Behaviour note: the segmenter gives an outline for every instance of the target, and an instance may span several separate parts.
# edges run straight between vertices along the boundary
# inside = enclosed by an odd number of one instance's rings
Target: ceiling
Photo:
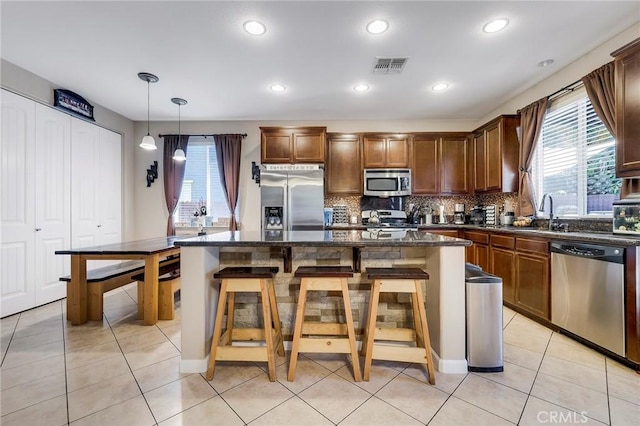
[[[175,120],[179,112],[171,97],[182,97],[190,103],[180,108],[182,120],[356,120],[477,119],[640,21],[640,1],[521,1],[499,2],[477,1],[355,1],[246,2],[242,1],[103,1],[1,1],[1,58],[137,122],[147,120],[147,83],[136,77],[140,71],[157,74],[160,82],[150,85],[150,117],[152,121]],[[409,57],[403,72],[395,75],[374,75],[372,71],[376,57]],[[482,33],[482,25],[496,17],[507,17],[511,22],[505,30],[492,34]],[[251,36],[242,29],[243,22],[254,18],[268,26],[264,36]],[[372,35],[365,31],[366,24],[377,17],[387,20],[391,26],[384,34]],[[436,94],[430,88],[439,81],[449,81],[450,88]],[[284,93],[272,93],[268,87],[277,81],[288,88]],[[356,93],[352,87],[363,81],[371,87],[366,93]],[[542,68],[536,64],[551,58],[555,64]]]

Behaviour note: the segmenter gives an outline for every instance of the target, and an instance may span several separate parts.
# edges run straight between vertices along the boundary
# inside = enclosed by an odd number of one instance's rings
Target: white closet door
[[[99,166],[99,174],[100,178],[98,192],[100,196],[98,200],[100,219],[101,240],[99,244],[109,244],[121,242],[122,216],[122,148],[121,135],[117,133],[101,128],[100,127]]]
[[[68,256],[56,256],[55,251],[69,248],[71,244],[70,199],[70,162],[71,120],[70,116],[40,104],[36,104],[35,201],[35,220],[37,232],[35,234],[36,306],[66,297],[66,283],[59,281],[59,277],[70,274],[70,261]]]
[[[79,248],[100,245],[99,234],[100,217],[98,199],[102,195],[97,192],[99,186],[99,170],[97,166],[99,162],[99,127],[72,117],[71,122],[72,136],[71,143],[72,215],[72,248]]]
[[[1,301],[2,317],[33,307],[35,302],[35,275],[33,266],[35,222],[35,202],[33,170],[35,149],[35,102],[2,89],[2,105],[0,153],[1,159],[1,239],[0,259]]]

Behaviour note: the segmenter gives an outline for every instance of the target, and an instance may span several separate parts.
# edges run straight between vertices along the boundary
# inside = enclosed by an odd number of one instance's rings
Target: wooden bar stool
[[[299,353],[340,353],[351,354],[352,358],[353,372],[355,381],[361,381],[358,353],[356,343],[354,326],[348,290],[347,278],[354,276],[352,268],[347,266],[300,266],[295,273],[295,277],[301,278],[290,362],[288,373],[288,381],[293,381]],[[305,321],[305,312],[306,296],[308,291],[340,291],[343,300],[346,323],[328,323]]]
[[[284,357],[283,339],[273,283],[273,277],[278,271],[278,267],[227,267],[214,274],[214,277],[222,280],[206,378],[212,381],[214,374],[216,361],[254,361],[267,362],[269,378],[272,382],[276,380],[275,352]],[[260,300],[262,304],[263,328],[234,328],[235,293],[255,292],[260,293]],[[262,341],[266,344],[259,346],[233,346],[233,342],[238,341]],[[227,305],[227,318],[226,329],[223,333],[222,325],[225,309]]]
[[[430,340],[422,291],[420,281],[429,279],[429,274],[419,268],[367,268],[367,277],[372,280],[372,286],[369,304],[369,312],[361,351],[365,355],[364,380],[369,381],[372,359],[408,362],[426,364],[429,378],[429,383],[435,386],[435,371],[431,353]],[[410,293],[412,297],[412,302],[414,329],[402,328],[390,328],[376,327],[376,322],[379,298],[380,293]],[[414,342],[416,347],[395,345],[390,342]],[[376,341],[387,341],[385,345]]]

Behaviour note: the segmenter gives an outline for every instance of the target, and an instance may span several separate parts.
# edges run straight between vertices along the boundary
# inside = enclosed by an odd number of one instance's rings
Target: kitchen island
[[[258,262],[280,268],[280,274],[287,280],[294,280],[292,273],[299,264],[328,264],[327,251],[351,253],[351,261],[356,272],[365,271],[367,266],[384,266],[389,258],[395,258],[394,265],[419,263],[431,276],[426,283],[426,306],[434,360],[441,373],[463,373],[467,371],[465,352],[465,246],[471,245],[470,241],[423,232],[409,231],[400,235],[376,234],[359,230],[342,231],[270,231],[266,233],[245,231],[221,233],[177,240],[174,244],[181,248],[181,273],[182,277],[181,300],[182,307],[181,338],[182,357],[179,371],[186,373],[205,372],[219,293],[219,283],[213,280],[213,273],[225,266],[254,265]],[[245,263],[224,261],[226,251],[245,250],[240,257]],[[363,284],[359,285],[360,273],[355,273],[355,285],[362,294],[362,300],[368,299],[368,282],[363,279]],[[278,288],[285,290],[292,287],[287,281]],[[337,261],[345,264],[345,257],[338,254]],[[322,253],[322,256],[309,256],[309,253]],[[281,316],[286,318],[287,312],[281,312]],[[256,257],[262,251],[262,257]]]

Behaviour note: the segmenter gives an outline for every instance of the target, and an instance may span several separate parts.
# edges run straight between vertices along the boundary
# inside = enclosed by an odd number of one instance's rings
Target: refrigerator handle
[[[285,187],[283,192],[284,198],[284,207],[285,205],[284,214],[284,224],[283,228],[287,231],[291,231],[290,209],[291,209],[290,201],[290,197],[288,181],[288,175],[284,185]]]

